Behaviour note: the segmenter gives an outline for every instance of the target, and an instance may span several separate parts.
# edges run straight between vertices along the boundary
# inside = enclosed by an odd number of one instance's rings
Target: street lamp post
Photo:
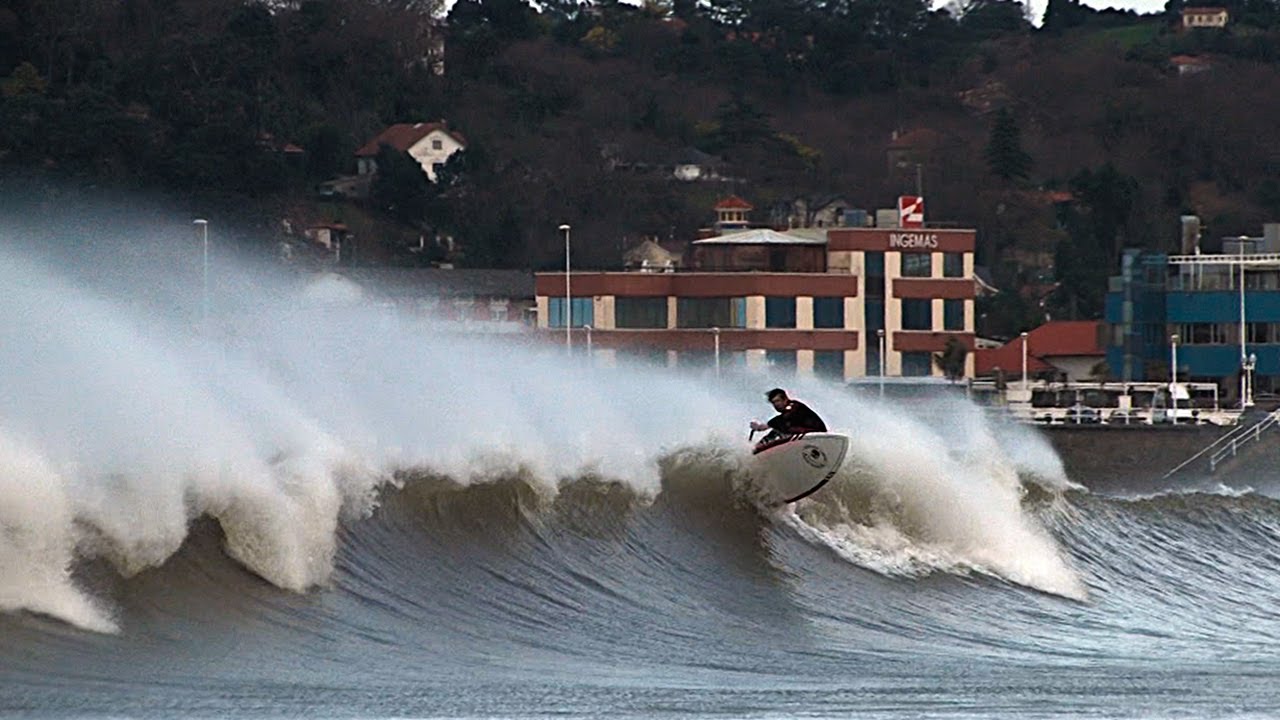
[[[558,229],[564,234],[565,256],[565,329],[566,351],[570,352],[572,348],[571,330],[572,326],[572,312],[570,284],[571,280],[570,247],[570,224],[561,224]]]
[[[1254,403],[1253,398],[1253,373],[1255,369],[1257,359],[1256,354],[1251,353],[1244,362],[1243,365],[1247,379],[1246,386],[1246,393],[1244,403],[1245,408],[1253,407]]]
[[[1178,368],[1177,359],[1177,347],[1179,339],[1179,335],[1175,333],[1171,335],[1171,358],[1170,387],[1171,407],[1173,412],[1172,419],[1173,424],[1177,425],[1177,372]]]
[[[721,375],[721,360],[720,353],[721,349],[720,338],[721,328],[712,326],[713,342],[714,366],[716,379],[719,380]]]
[[[208,271],[209,265],[208,224],[208,220],[200,218],[193,221],[193,223],[201,228],[203,249],[202,272],[202,324],[207,324],[209,312],[209,275]]]
[[[1248,372],[1247,367],[1248,356],[1246,342],[1246,334],[1247,330],[1246,321],[1245,276],[1244,251],[1248,237],[1243,235],[1238,238],[1238,248],[1240,273],[1239,274],[1239,323],[1241,374],[1240,399],[1242,409],[1250,406],[1252,402],[1247,402],[1248,390],[1246,376]]]
[[[1022,341],[1021,356],[1022,387],[1025,392],[1028,388],[1028,332],[1022,332],[1020,336]]]
[[[885,359],[886,347],[885,332],[883,328],[877,329],[879,355],[878,359],[879,369],[878,375],[879,385],[879,395],[882,400],[884,396],[884,387],[885,367],[886,357]]]
[[[586,341],[587,363],[589,367],[593,364],[592,351],[592,326],[589,324],[584,324],[583,328],[584,328],[586,335]]]

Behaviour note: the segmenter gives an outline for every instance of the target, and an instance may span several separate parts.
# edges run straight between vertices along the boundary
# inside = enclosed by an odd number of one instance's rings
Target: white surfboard
[[[834,477],[843,462],[848,449],[849,437],[843,434],[826,432],[813,432],[782,437],[757,444],[753,450],[752,476],[757,486],[777,502],[792,503],[815,493]]]

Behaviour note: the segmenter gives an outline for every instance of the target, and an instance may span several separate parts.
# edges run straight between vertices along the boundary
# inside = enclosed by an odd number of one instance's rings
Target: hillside
[[[1048,306],[1056,316],[1094,317],[1121,247],[1166,248],[1175,240],[1178,214],[1199,213],[1214,237],[1258,231],[1259,223],[1280,217],[1276,8],[1274,2],[1233,6],[1228,29],[1178,31],[1176,3],[1168,16],[1092,11],[1070,0],[1051,2],[1042,27],[1033,29],[1017,2],[972,2],[958,15],[907,0],[865,0],[807,5],[781,2],[578,6],[550,2],[539,12],[515,0],[460,0],[441,24],[431,1],[346,0],[260,3],[229,0],[48,3],[6,0],[0,12],[0,165],[6,173],[37,173],[47,180],[167,193],[187,206],[223,208],[244,226],[274,233],[281,219],[354,222],[394,244],[443,233],[457,239],[459,263],[537,268],[555,265],[561,251],[557,225],[570,222],[583,263],[614,265],[623,247],[647,236],[684,241],[706,222],[715,199],[731,192],[751,200],[762,222],[776,203],[838,196],[867,209],[889,206],[896,195],[923,186],[930,218],[979,228],[979,259],[1004,287],[1060,283]],[[390,123],[443,119],[466,136],[470,147],[446,168],[442,182],[409,196],[384,185],[359,207],[317,199],[317,183],[353,170],[352,151]],[[645,168],[697,151],[723,160],[727,182],[683,182]],[[1014,332],[1039,312],[1016,296],[987,309],[998,333]],[[1179,72],[1178,56],[1195,57],[1199,72]],[[286,142],[306,152],[286,155]]]

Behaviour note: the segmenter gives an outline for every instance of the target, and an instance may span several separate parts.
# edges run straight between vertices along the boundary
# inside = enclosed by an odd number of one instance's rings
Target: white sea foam
[[[470,484],[519,474],[553,493],[565,479],[591,476],[623,481],[643,496],[661,492],[659,460],[694,444],[723,449],[744,444],[731,434],[769,411],[760,390],[779,381],[764,376],[723,381],[647,367],[590,368],[580,358],[567,362],[562,347],[528,340],[458,336],[447,326],[409,320],[372,304],[360,289],[330,276],[307,282],[261,276],[215,255],[211,322],[193,327],[200,285],[174,280],[173,253],[157,252],[158,266],[145,268],[146,251],[132,248],[128,268],[113,268],[114,289],[92,289],[8,251],[0,251],[0,298],[9,310],[0,328],[1,427],[27,440],[33,461],[63,510],[34,521],[30,504],[9,503],[3,528],[26,528],[37,537],[7,549],[13,559],[0,569],[6,607],[41,607],[31,577],[64,577],[62,595],[84,605],[58,614],[86,627],[105,629],[109,621],[64,578],[74,551],[108,559],[125,575],[159,566],[181,547],[193,517],[211,515],[224,529],[228,554],[281,588],[299,590],[325,583],[332,569],[339,521],[369,512],[377,489],[402,468],[425,469]],[[964,441],[828,384],[801,381],[796,386],[832,423],[853,433],[856,472],[871,478],[866,490],[847,482],[830,497],[869,492],[869,512],[804,516],[816,533],[845,540],[852,555],[907,553],[918,566],[984,568],[1012,580],[1071,595],[1079,588],[1051,540],[1019,506],[1019,467],[1040,464],[1040,475],[1055,477],[1052,452],[1015,461],[976,413],[950,426]]]
[[[52,616],[84,628],[102,632],[113,632],[118,628],[109,613],[75,586],[71,574],[75,545],[71,509],[63,479],[30,448],[4,433],[0,433],[0,586],[0,611],[27,610]]]
[[[1006,446],[976,414],[964,409],[935,407],[926,418],[898,412],[873,402],[859,408],[848,404],[836,407],[858,418],[846,464],[828,489],[780,515],[811,540],[822,542],[852,562],[884,573],[916,575],[932,572],[985,572],[1025,586],[1082,600],[1088,593],[1076,570],[1070,566],[1058,544],[1024,504],[1023,472],[1027,466],[1008,457]],[[1052,464],[1040,463],[1041,482],[1061,488],[1073,486]]]

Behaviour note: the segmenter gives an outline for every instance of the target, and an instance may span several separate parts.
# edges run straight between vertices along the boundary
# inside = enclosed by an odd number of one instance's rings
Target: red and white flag
[[[900,196],[898,200],[899,226],[903,228],[922,228],[924,224],[924,198],[920,196]]]

